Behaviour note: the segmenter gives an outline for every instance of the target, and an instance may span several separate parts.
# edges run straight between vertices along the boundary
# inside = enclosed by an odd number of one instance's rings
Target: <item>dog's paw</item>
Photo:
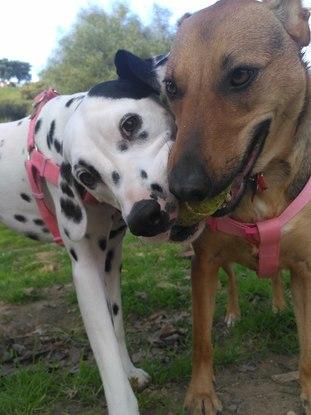
[[[133,388],[137,391],[141,391],[145,389],[149,384],[151,379],[150,375],[143,370],[135,367],[133,367],[128,371],[127,375]]]
[[[205,394],[200,393],[196,394],[189,391],[188,392],[185,400],[184,407],[187,413],[191,415],[215,415],[219,414],[222,410],[222,406],[215,392],[213,391],[209,393],[203,393]]]
[[[227,313],[225,318],[225,322],[228,328],[230,328],[232,327],[238,322],[240,318],[240,314],[236,313]]]

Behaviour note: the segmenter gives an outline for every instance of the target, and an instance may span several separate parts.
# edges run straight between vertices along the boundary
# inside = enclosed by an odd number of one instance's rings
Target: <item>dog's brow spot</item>
[[[149,135],[147,131],[143,131],[143,132],[139,134],[139,139],[145,140],[146,139],[150,136]]]
[[[74,198],[74,194],[70,186],[65,182],[61,182],[60,186],[63,193],[67,195],[68,197],[73,198]]]
[[[148,177],[148,175],[146,171],[145,170],[141,170],[140,174],[143,179],[147,179]]]
[[[163,188],[158,184],[156,183],[152,183],[151,185],[151,189],[157,192],[161,193],[163,192]]]
[[[98,245],[102,251],[105,251],[107,246],[107,240],[105,238],[101,238],[98,242]]]
[[[83,217],[82,212],[80,207],[74,203],[73,202],[72,200],[68,199],[61,198],[60,201],[61,210],[64,215],[75,223],[80,223]]]
[[[120,180],[120,176],[118,172],[114,171],[112,173],[112,179],[114,184],[116,185],[118,184]]]
[[[15,216],[14,214],[14,218],[19,222],[23,223],[27,222],[27,220],[25,216],[16,214]]]
[[[42,122],[42,120],[40,119],[36,122],[35,127],[35,134],[37,134],[40,129]]]
[[[24,193],[21,193],[20,195],[22,199],[29,203],[31,202],[31,197],[28,195]]]
[[[33,240],[39,241],[37,240],[39,240],[39,236],[37,234],[30,232],[28,233],[26,233],[25,236]]]
[[[109,250],[107,253],[105,264],[105,272],[107,272],[107,273],[111,271],[112,267],[112,263],[114,256],[114,252],[113,250]]]
[[[116,316],[118,314],[119,310],[119,306],[115,303],[113,305],[113,314]]]
[[[35,219],[33,220],[34,224],[35,224],[39,226],[44,226],[44,221],[41,219]]]
[[[118,148],[121,152],[124,152],[128,150],[129,146],[127,142],[123,141],[121,141],[120,143],[119,141]]]
[[[70,250],[70,253],[73,258],[76,262],[78,261],[78,257],[74,249],[72,247]]]

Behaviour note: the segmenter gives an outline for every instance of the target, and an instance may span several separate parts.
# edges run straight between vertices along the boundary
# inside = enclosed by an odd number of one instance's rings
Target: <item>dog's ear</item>
[[[303,8],[301,0],[263,0],[263,3],[267,5],[275,14],[282,23],[289,34],[295,41],[298,45],[301,48],[308,45],[310,42],[310,30],[308,22],[310,15],[309,10]]]
[[[182,24],[187,18],[191,17],[192,14],[190,13],[185,13],[177,22],[177,27],[179,28]]]
[[[120,50],[116,53],[115,60],[115,64],[118,76],[122,79],[130,80],[131,82],[142,83],[146,86],[150,87],[151,91],[159,94],[161,91],[161,80],[159,74],[159,70],[165,65],[168,57],[168,55],[160,55],[152,58],[146,59],[142,59],[128,51],[124,50]]]
[[[60,170],[59,187],[59,196],[57,204],[58,212],[58,219],[59,219],[64,232],[68,238],[76,242],[80,241],[85,236],[87,227],[87,216],[85,208],[82,201],[81,194],[79,194],[85,190],[80,189],[80,185],[74,180],[71,170],[71,165],[68,163],[63,163]]]

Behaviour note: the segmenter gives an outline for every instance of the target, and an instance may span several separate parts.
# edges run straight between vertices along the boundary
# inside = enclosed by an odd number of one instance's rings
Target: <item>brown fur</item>
[[[233,218],[246,222],[254,222],[278,216],[300,192],[311,175],[311,83],[305,67],[301,60],[300,49],[309,42],[308,12],[302,8],[299,0],[268,0],[262,3],[251,0],[222,0],[214,5],[195,14],[183,21],[172,49],[166,78],[175,81],[178,91],[177,98],[171,102],[178,126],[177,140],[170,159],[171,172],[189,151],[198,163],[204,163],[209,182],[213,184],[210,195],[216,194],[232,181],[240,167],[249,145],[254,128],[267,117],[272,117],[270,132],[252,173],[264,172],[268,187],[267,191],[258,193],[252,201],[252,189],[247,189],[239,205],[232,214]],[[192,414],[214,415],[221,407],[213,386],[213,375],[211,333],[213,313],[219,268],[234,261],[254,270],[258,269],[258,249],[241,238],[218,233],[212,233],[207,228],[194,245],[195,254],[192,270],[193,308],[193,368],[191,382],[187,393],[185,405]],[[290,269],[292,277],[292,292],[300,343],[300,377],[303,401],[307,415],[311,415],[311,232],[311,203],[283,229],[281,245],[280,269]],[[255,81],[246,91],[233,93],[226,84],[228,70],[240,65],[253,65],[261,69]],[[280,301],[280,283],[278,279],[274,281],[274,288]]]

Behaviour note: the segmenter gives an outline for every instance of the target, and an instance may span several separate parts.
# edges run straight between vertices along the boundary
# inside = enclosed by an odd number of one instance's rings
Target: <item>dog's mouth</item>
[[[222,205],[212,216],[218,217],[226,215],[233,211],[238,205],[246,191],[247,183],[251,175],[253,168],[263,149],[267,136],[268,136],[272,119],[270,118],[256,126],[250,146],[245,155],[239,171],[232,182],[226,200]]]

